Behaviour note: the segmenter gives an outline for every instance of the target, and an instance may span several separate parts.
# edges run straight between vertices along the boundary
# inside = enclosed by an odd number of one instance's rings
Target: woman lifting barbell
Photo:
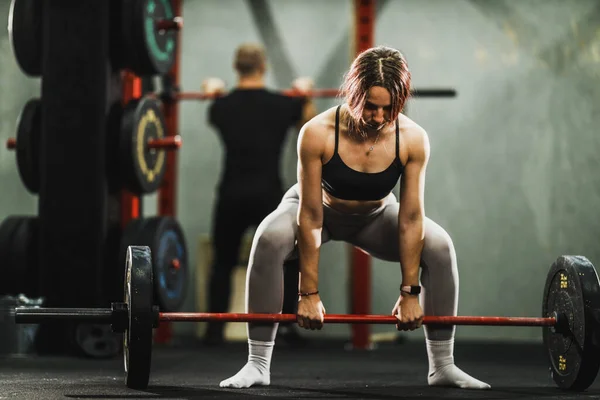
[[[353,62],[347,74],[341,92],[347,102],[319,114],[302,127],[298,144],[298,183],[285,194],[277,209],[264,219],[258,228],[253,241],[247,276],[246,307],[248,313],[280,313],[282,308],[282,264],[297,252],[300,262],[300,289],[297,315],[299,326],[308,329],[322,329],[325,311],[318,289],[318,265],[320,246],[331,240],[345,241],[380,259],[400,262],[402,274],[400,294],[392,312],[398,319],[398,330],[413,330],[421,327],[424,311],[428,315],[456,315],[458,299],[458,277],[456,256],[452,241],[446,231],[424,215],[424,183],[429,154],[428,136],[421,127],[400,112],[410,94],[410,73],[403,55],[393,48],[376,47],[362,52]],[[425,326],[425,334],[429,365],[428,384],[487,390],[489,385],[466,374],[453,363],[454,327]],[[278,324],[248,323],[249,358],[245,366],[234,376],[221,382],[220,387],[240,388],[270,384],[270,363]],[[399,202],[391,192],[401,177]],[[419,265],[423,268],[420,278],[424,289],[419,303]]]

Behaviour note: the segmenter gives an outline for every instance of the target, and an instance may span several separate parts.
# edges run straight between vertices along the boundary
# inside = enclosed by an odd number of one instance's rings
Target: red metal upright
[[[351,254],[350,276],[351,282],[351,314],[370,314],[371,306],[371,257],[355,247],[350,248]],[[374,42],[375,10],[375,0],[354,0],[354,45],[355,55],[373,46]],[[370,338],[370,327],[366,324],[356,324],[352,326],[352,346],[356,349],[367,349],[371,347]]]
[[[170,151],[166,153],[166,168],[162,184],[158,191],[158,214],[165,216],[176,216],[177,195],[177,169],[178,151]],[[179,109],[177,100],[163,102],[163,113],[166,125],[166,136],[174,136],[178,135],[178,117]],[[167,75],[174,88],[179,89],[180,76],[179,77],[182,36],[180,29],[176,31],[178,36],[177,45],[175,51],[175,59],[173,65]],[[167,323],[159,325],[155,332],[154,341],[157,343],[168,343],[172,337],[172,327],[170,323]],[[171,0],[174,15],[178,17],[182,17],[182,0]]]

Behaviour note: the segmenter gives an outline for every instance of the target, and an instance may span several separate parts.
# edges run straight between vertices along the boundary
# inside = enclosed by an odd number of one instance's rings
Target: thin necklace
[[[367,155],[371,155],[370,154],[373,150],[375,145],[376,145],[381,133],[381,131],[380,131],[377,136],[374,142],[370,147],[367,152]]]

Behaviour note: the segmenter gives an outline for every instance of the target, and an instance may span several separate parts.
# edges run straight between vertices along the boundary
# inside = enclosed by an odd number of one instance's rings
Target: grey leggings
[[[267,216],[258,227],[252,243],[246,282],[246,312],[255,313],[281,313],[283,298],[283,265],[285,260],[296,256],[295,251],[296,238],[298,233],[297,216],[299,201],[297,184],[286,192],[276,210]],[[322,244],[332,240],[347,242],[380,259],[393,262],[399,262],[398,216],[399,204],[394,195],[390,194],[386,199],[382,207],[367,215],[349,214],[341,213],[324,205],[323,216]],[[421,303],[425,315],[440,315],[445,316],[456,315],[458,299],[458,274],[455,250],[451,239],[445,230],[427,217],[425,223],[425,238],[421,261],[421,282],[422,288]],[[278,324],[260,324],[248,323],[248,339],[263,341],[274,341]],[[428,325],[424,327],[426,338],[433,340],[448,340],[454,336],[454,327],[434,327]]]

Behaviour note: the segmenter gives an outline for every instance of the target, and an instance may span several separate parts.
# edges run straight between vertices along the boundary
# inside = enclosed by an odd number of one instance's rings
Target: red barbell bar
[[[465,325],[488,326],[535,326],[560,327],[560,322],[564,323],[565,315],[555,314],[555,316],[543,318],[535,317],[468,316],[424,316],[422,325]],[[89,308],[39,308],[17,307],[15,313],[16,323],[38,323],[43,319],[63,320],[102,321],[109,323],[114,322],[114,318],[120,316],[115,313],[115,309]],[[240,313],[197,313],[175,312],[157,312],[158,321],[185,322],[207,322],[211,321],[228,322],[251,322],[258,323],[297,322],[297,314]],[[325,314],[324,319],[324,324],[337,323],[360,324],[396,324],[399,320],[393,315],[329,314]],[[125,304],[121,311],[127,309]]]
[[[283,322],[297,322],[297,314],[273,314],[251,313],[174,313],[160,312],[159,321],[200,322],[216,321],[225,322],[264,322],[268,323]],[[500,317],[478,316],[424,316],[422,325],[483,325],[506,326],[555,326],[558,321],[555,317],[540,318],[534,317]],[[361,315],[328,314],[324,315],[324,323],[376,324],[395,324],[399,321],[395,316],[381,315]]]

